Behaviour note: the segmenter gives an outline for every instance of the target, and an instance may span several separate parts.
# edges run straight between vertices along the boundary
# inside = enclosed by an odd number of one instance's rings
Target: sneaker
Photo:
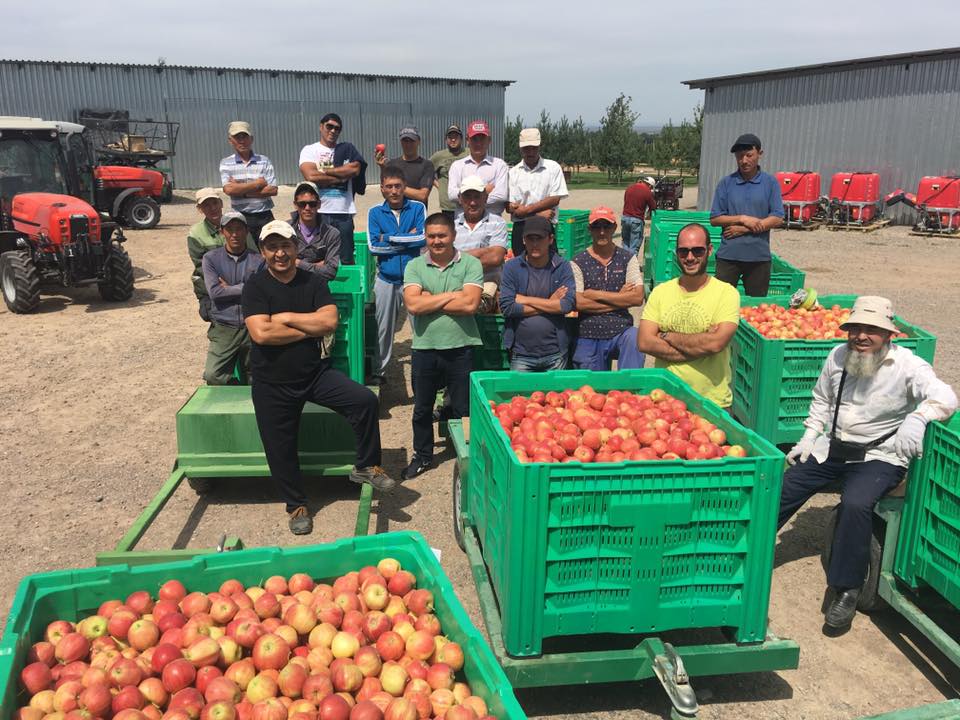
[[[354,467],[349,477],[351,481],[360,484],[366,483],[371,485],[378,490],[384,492],[390,492],[395,486],[395,481],[389,477],[382,467],[378,466],[372,466],[365,468],[360,468]]]
[[[433,463],[432,459],[425,459],[415,455],[408,466],[401,472],[401,479],[406,480],[416,477],[425,472],[433,467]]]
[[[296,535],[306,535],[311,533],[313,529],[313,521],[309,514],[308,510],[305,506],[301,506],[289,513],[289,527],[292,533]]]

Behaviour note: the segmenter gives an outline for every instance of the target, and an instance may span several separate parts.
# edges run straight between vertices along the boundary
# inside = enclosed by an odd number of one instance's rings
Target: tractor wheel
[[[879,597],[878,589],[883,549],[881,543],[884,535],[882,524],[874,516],[874,526],[871,538],[868,568],[857,606],[861,612],[868,612],[882,608],[883,600]],[[821,552],[821,563],[825,573],[829,566],[834,536],[835,535],[839,506],[832,510],[825,532],[823,548]]]
[[[134,281],[132,264],[128,254],[121,246],[111,246],[110,255],[106,262],[105,269],[105,279],[97,285],[102,299],[110,301],[124,301],[132,298]]]
[[[123,217],[128,226],[133,229],[142,230],[150,229],[156,226],[160,219],[161,211],[157,202],[149,197],[135,197],[125,204],[123,212]]]
[[[39,275],[33,261],[27,253],[18,251],[11,251],[0,254],[0,280],[5,304],[11,312],[20,314],[29,313],[35,310],[39,303],[39,288],[40,284]]]

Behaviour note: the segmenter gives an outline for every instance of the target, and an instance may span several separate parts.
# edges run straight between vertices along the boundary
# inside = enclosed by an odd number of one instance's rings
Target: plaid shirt
[[[221,185],[225,186],[231,180],[238,182],[248,182],[263,177],[269,186],[277,186],[277,180],[272,162],[266,156],[253,153],[249,162],[245,163],[237,153],[220,160],[219,170],[221,179]],[[264,212],[272,209],[274,205],[272,198],[253,198],[231,197],[231,206],[233,210],[245,213],[255,213]]]

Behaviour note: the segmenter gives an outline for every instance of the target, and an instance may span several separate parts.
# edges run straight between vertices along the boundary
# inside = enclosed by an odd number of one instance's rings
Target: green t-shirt
[[[431,262],[429,253],[418,256],[407,264],[404,273],[404,286],[418,286],[433,295],[460,290],[466,285],[483,286],[483,271],[481,262],[475,257],[458,251],[454,259],[446,267],[441,268]],[[441,312],[412,316],[413,335],[412,348],[416,350],[444,350],[482,344],[474,315],[452,315]]]
[[[706,332],[712,327],[721,323],[739,323],[740,296],[734,286],[711,277],[705,286],[694,292],[688,292],[683,289],[676,278],[663,284],[656,286],[648,298],[641,319],[657,323],[661,331],[691,334]],[[673,362],[656,359],[655,367],[668,369],[691,386],[694,391],[724,408],[732,404],[730,353],[729,345],[718,353],[683,362]]]
[[[438,151],[430,157],[430,162],[433,164],[438,181],[439,205],[442,210],[453,211],[458,209],[458,205],[448,199],[448,183],[450,166],[456,161],[469,155],[465,145],[462,145],[459,154],[454,154],[447,148]]]

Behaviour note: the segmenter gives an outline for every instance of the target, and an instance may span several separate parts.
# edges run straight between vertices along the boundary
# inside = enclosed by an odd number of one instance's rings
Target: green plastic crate
[[[589,210],[568,209],[559,211],[555,238],[559,254],[569,260],[587,248],[592,242],[588,227]]]
[[[476,529],[502,615],[502,635],[507,654],[516,657],[540,655],[545,637],[607,633],[640,634],[687,628],[729,627],[739,643],[758,643],[764,641],[784,456],[762,437],[740,426],[715,404],[705,401],[669,371],[649,369],[612,372],[556,371],[537,374],[506,372],[482,372],[471,375],[471,441],[465,506],[467,522]],[[561,390],[586,384],[600,391],[616,389],[646,392],[658,387],[687,402],[689,407],[726,431],[730,443],[747,447],[750,457],[697,461],[676,460],[593,464],[520,464],[488,403],[539,390]]]
[[[503,341],[504,319],[502,315],[477,314],[476,320],[483,345],[473,349],[473,364],[474,370],[505,370],[509,368],[509,355],[503,347]]]
[[[955,699],[939,703],[899,710],[884,714],[861,718],[861,720],[957,720],[960,716],[960,700]]]
[[[364,318],[363,269],[357,266],[341,265],[335,279],[329,283],[329,288],[334,297],[339,313],[339,321],[331,354],[333,366],[345,373],[353,380],[362,384],[364,380]]]
[[[0,719],[9,720],[25,699],[18,695],[18,674],[31,644],[41,638],[47,624],[56,619],[80,620],[109,598],[122,598],[134,590],[147,589],[154,595],[162,582],[178,577],[190,590],[215,591],[223,581],[233,577],[248,585],[261,583],[267,576],[307,571],[315,578],[326,580],[377,562],[383,557],[392,556],[417,576],[419,586],[434,592],[435,612],[447,636],[463,646],[465,662],[463,672],[474,693],[484,699],[493,715],[506,720],[522,720],[526,717],[493,654],[463,608],[433,552],[419,533],[397,532],[341,540],[334,543],[287,548],[261,548],[201,556],[187,561],[133,567],[122,565],[52,572],[28,576],[20,582],[0,645]]]
[[[374,284],[376,272],[376,261],[369,252],[367,233],[358,231],[354,233],[354,247],[355,255],[354,264],[362,269],[362,291],[364,295],[364,302],[369,303],[374,301]]]
[[[741,321],[730,345],[733,376],[731,410],[738,420],[775,444],[794,443],[802,436],[814,386],[829,353],[842,340],[777,340],[765,338],[747,322]],[[932,363],[936,344],[935,336],[897,317],[895,321],[910,337],[894,341]],[[762,298],[742,297],[741,305],[747,307],[768,303],[789,306],[789,294]],[[824,306],[840,305],[845,308],[851,307],[857,295],[825,295],[817,299]]]
[[[722,228],[709,226],[709,212],[691,211],[655,211],[652,218],[650,236],[643,246],[643,270],[645,289],[648,295],[655,286],[678,276],[680,271],[675,258],[676,236],[686,224],[698,222],[708,229],[715,252],[708,260],[707,273],[715,274],[715,255],[723,241]],[[771,263],[771,274],[768,295],[790,294],[803,287],[806,274],[773,253]],[[742,283],[738,287],[739,294],[744,295]]]
[[[897,545],[894,567],[896,575],[913,588],[928,586],[936,590],[956,608],[960,608],[960,415],[956,415],[946,423],[931,423],[926,429],[922,458],[913,465],[907,487],[902,523]]]

